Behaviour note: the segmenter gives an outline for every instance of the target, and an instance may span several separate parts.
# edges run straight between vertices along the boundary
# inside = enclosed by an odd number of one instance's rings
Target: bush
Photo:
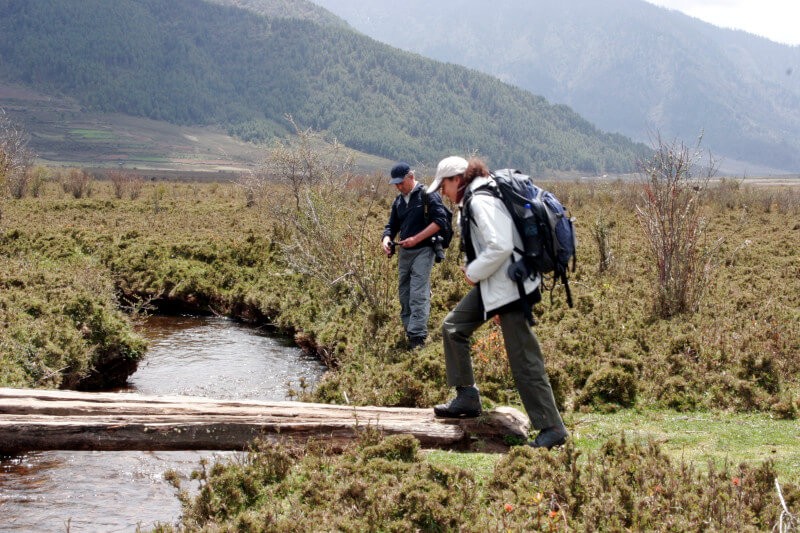
[[[115,198],[120,199],[127,197],[134,201],[141,195],[141,191],[143,186],[144,178],[136,173],[119,170],[115,170],[108,173],[109,180],[111,181]]]
[[[79,388],[121,386],[136,368],[138,360],[144,355],[145,343],[134,331],[128,319],[118,308],[111,281],[100,267],[80,258],[66,259],[56,265],[41,255],[30,255],[24,259],[0,258],[0,346],[4,346],[0,362],[0,386],[49,387]]]
[[[798,418],[798,402],[794,401],[791,395],[786,395],[782,397],[771,406],[771,411],[775,418],[783,420],[794,420]]]
[[[666,378],[659,388],[657,395],[658,400],[666,407],[680,411],[689,411],[697,409],[702,403],[702,389],[699,389],[696,382],[688,382],[685,377],[678,375],[674,375]]]
[[[591,232],[597,248],[599,260],[597,271],[601,274],[613,268],[615,264],[614,252],[611,243],[612,238],[611,233],[614,224],[608,222],[602,218],[598,218],[593,225]]]
[[[726,531],[765,531],[778,522],[783,507],[775,491],[775,470],[770,461],[756,467],[718,468],[709,463],[707,474],[686,463],[674,464],[655,443],[629,443],[624,439],[612,439],[583,459],[571,443],[556,451],[534,450],[526,446],[516,447],[500,459],[487,482],[480,484],[465,470],[426,463],[409,437],[395,436],[382,439],[367,431],[364,444],[350,445],[338,456],[315,443],[291,450],[281,446],[257,446],[244,461],[233,461],[196,472],[202,488],[194,498],[182,493],[184,508],[182,525],[187,530],[350,531],[675,531],[713,530]],[[800,489],[788,483],[781,491],[789,512],[800,503]],[[173,530],[165,525],[160,531]]]
[[[591,374],[576,401],[576,407],[589,406],[604,410],[614,410],[620,407],[630,407],[634,405],[636,399],[637,385],[637,378],[629,371],[620,367],[616,367],[606,364]]]
[[[365,442],[349,446],[341,455],[331,455],[330,451],[311,441],[303,450],[290,451],[282,446],[259,446],[250,451],[246,460],[221,464],[194,473],[201,484],[201,491],[193,498],[182,492],[184,508],[183,525],[190,529],[205,528],[282,531],[376,531],[439,531],[456,529],[475,498],[476,485],[471,476],[463,470],[431,466],[421,461],[417,453],[419,443],[410,436],[397,436],[376,440],[373,432],[364,433]],[[263,476],[262,471],[277,471],[282,473],[281,477]]]
[[[76,199],[90,196],[92,192],[92,177],[88,172],[82,169],[74,168],[61,175],[61,182],[64,192],[70,194]]]

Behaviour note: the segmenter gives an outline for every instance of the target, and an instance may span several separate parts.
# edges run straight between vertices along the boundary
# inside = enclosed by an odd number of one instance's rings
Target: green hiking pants
[[[550,383],[546,373],[542,353],[537,337],[526,321],[524,314],[521,310],[513,310],[499,314],[505,347],[513,377],[523,405],[533,426],[536,430],[564,424],[557,408]],[[471,385],[475,383],[470,350],[470,338],[475,330],[486,321],[479,289],[476,285],[445,318],[442,328],[446,365],[447,381],[450,386]]]

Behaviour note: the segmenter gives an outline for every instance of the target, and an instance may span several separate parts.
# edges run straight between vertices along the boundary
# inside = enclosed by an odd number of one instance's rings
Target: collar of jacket
[[[407,205],[410,201],[415,192],[421,189],[424,189],[424,185],[420,182],[417,182],[413,189],[409,192],[407,196],[401,193],[398,195],[398,199],[403,198]]]

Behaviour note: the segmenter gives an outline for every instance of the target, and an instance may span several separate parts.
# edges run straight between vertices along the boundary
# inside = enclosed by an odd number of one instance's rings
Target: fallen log
[[[11,454],[35,450],[244,450],[252,439],[303,442],[311,438],[324,439],[336,447],[356,438],[361,431],[371,428],[386,434],[410,434],[417,438],[423,447],[440,448],[469,448],[496,451],[507,449],[509,438],[525,438],[529,429],[527,417],[515,409],[503,407],[492,410],[475,419],[436,419],[430,409],[348,406],[312,403],[223,400],[176,396],[148,396],[132,393],[91,393],[68,391],[0,388],[0,453]]]

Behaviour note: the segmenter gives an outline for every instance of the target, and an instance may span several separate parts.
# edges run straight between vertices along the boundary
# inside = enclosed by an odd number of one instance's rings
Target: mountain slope
[[[36,0],[0,0],[0,80],[24,84],[46,93],[70,95],[91,110],[123,113],[182,124],[222,124],[245,139],[266,139],[283,132],[284,116],[290,113],[299,124],[330,132],[349,147],[393,159],[431,162],[446,154],[477,150],[497,164],[511,164],[527,169],[549,168],[590,172],[630,171],[646,149],[619,135],[604,134],[566,107],[549,105],[544,99],[462,67],[448,65],[403,52],[341,27],[333,18],[321,25],[309,20],[265,16],[269,2],[254,0],[204,2],[199,0]],[[312,4],[298,0],[289,3],[304,12]]]
[[[317,5],[307,1],[287,0],[204,0],[211,3],[238,8],[271,18],[281,18],[306,20],[320,24],[331,25],[342,28],[348,27],[347,23],[329,11]]]
[[[704,131],[704,145],[725,158],[796,172],[800,171],[800,47],[788,47],[738,31],[720,29],[677,12],[660,8],[640,0],[565,0],[561,2],[499,0],[489,3],[478,0],[408,0],[400,4],[386,0],[314,0],[348,21],[355,29],[397,47],[483,71],[572,108],[606,131],[614,131],[645,141],[657,130],[666,138],[676,136],[690,141]]]

